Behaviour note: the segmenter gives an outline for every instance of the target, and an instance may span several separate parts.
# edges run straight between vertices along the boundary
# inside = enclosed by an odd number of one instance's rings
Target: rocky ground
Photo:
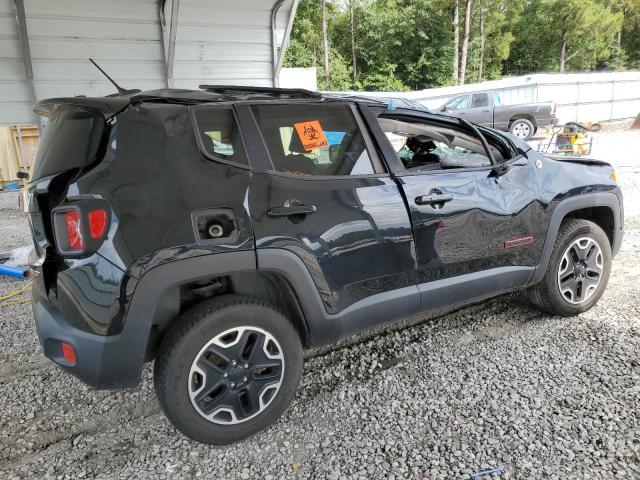
[[[362,341],[307,359],[299,394],[285,416],[268,430],[242,443],[225,447],[209,447],[188,440],[173,429],[162,414],[152,390],[151,367],[147,367],[141,389],[116,392],[94,391],[59,371],[42,356],[28,303],[0,307],[0,478],[267,478],[410,478],[457,479],[490,467],[504,467],[503,473],[491,478],[532,479],[593,479],[640,478],[640,155],[640,133],[616,129],[596,135],[594,154],[615,164],[626,201],[626,232],[622,249],[615,261],[609,287],[597,307],[573,320],[544,315],[530,307],[522,295],[512,295]],[[16,194],[0,193],[0,251],[27,244],[30,238],[24,218],[15,210]],[[20,288],[23,282],[0,279],[0,296]]]

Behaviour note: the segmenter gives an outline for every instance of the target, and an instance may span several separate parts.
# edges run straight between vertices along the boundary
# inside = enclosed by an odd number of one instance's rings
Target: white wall
[[[160,18],[161,0],[24,0],[27,28],[32,60],[36,99],[76,95],[101,96],[114,93],[114,88],[87,59],[92,58],[124,88],[154,89],[167,87],[165,45],[168,41],[172,1],[168,0],[164,9],[166,20],[164,39]],[[274,36],[271,27],[271,13],[278,0],[180,0],[177,19],[173,87],[197,89],[200,84],[273,85],[273,38],[281,44],[294,0],[284,0],[276,16]],[[32,96],[27,83],[12,0],[0,0],[0,124],[33,123]]]
[[[309,68],[283,68],[280,73],[279,80],[279,86],[283,88],[302,88],[313,91],[317,91],[317,72],[315,67]]]
[[[557,105],[557,115],[562,123],[569,121],[607,121],[634,117],[640,113],[640,72],[605,72],[600,73],[566,74],[536,74],[479,83],[409,92],[371,92],[370,95],[394,96],[406,97],[420,102],[429,108],[435,109],[458,94],[489,89],[499,90],[504,104],[529,103],[555,101]]]
[[[237,0],[232,1],[218,0],[180,0],[176,44],[174,75],[176,88],[197,88],[201,84],[272,86],[273,82],[271,30],[271,12],[275,1]],[[277,29],[276,35],[282,39],[288,17],[291,1],[278,10],[276,21]]]
[[[26,81],[26,76],[18,36],[18,30],[14,15],[12,0],[0,0],[0,117],[31,120],[31,96]]]

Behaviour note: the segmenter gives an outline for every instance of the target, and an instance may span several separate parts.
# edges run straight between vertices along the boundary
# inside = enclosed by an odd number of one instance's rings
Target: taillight
[[[551,104],[551,110],[550,114],[555,116],[556,112],[557,105],[555,101],[554,100]]]
[[[84,244],[81,229],[81,219],[80,212],[76,210],[72,210],[65,213],[67,236],[67,243],[70,250],[78,251],[82,251]]]
[[[110,216],[107,202],[100,199],[82,199],[54,209],[52,214],[55,243],[58,251],[64,256],[86,256],[97,251],[106,237],[110,220]]]
[[[90,211],[88,216],[89,220],[89,226],[91,238],[95,239],[99,239],[104,235],[106,227],[107,219],[107,214],[106,210],[102,209],[97,209]]]

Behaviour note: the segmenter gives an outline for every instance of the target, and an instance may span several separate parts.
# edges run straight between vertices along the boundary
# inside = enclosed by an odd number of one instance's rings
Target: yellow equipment
[[[551,154],[578,156],[591,154],[593,139],[587,132],[600,131],[600,124],[591,124],[587,125],[575,122],[569,122],[567,124],[555,127],[552,131],[552,135],[547,144],[545,145],[543,151],[553,153]]]

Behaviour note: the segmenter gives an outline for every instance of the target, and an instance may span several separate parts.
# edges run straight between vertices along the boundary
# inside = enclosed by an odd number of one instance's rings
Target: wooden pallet
[[[40,137],[37,127],[34,125],[15,125],[11,127],[14,146],[20,168],[24,171],[29,171],[34,162]]]

